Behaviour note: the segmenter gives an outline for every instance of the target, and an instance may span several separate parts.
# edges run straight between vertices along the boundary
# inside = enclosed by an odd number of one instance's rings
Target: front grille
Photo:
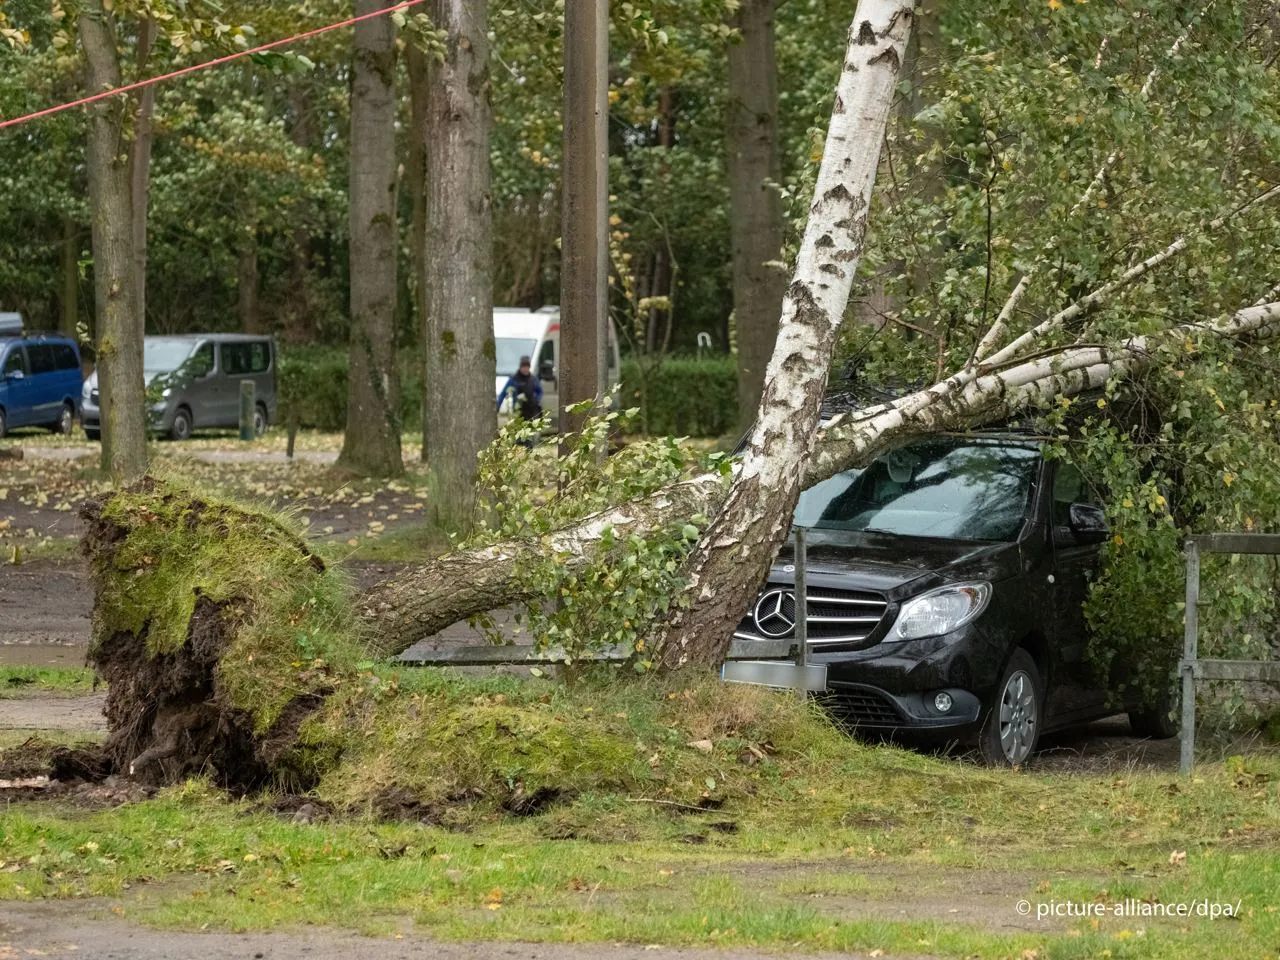
[[[903,722],[900,713],[884,696],[874,690],[860,687],[842,687],[832,684],[833,695],[823,699],[823,705],[838,722],[851,726],[898,726]]]
[[[862,643],[875,633],[886,613],[888,603],[881,595],[869,592],[812,587],[807,590],[807,625],[809,644],[815,646]],[[770,584],[764,589],[740,624],[734,635],[742,639],[789,639],[795,636],[796,606],[793,587]]]

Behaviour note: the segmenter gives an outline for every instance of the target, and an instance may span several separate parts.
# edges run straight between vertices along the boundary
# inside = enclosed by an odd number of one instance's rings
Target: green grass
[[[386,934],[409,916],[437,937],[599,941],[901,952],[948,956],[1086,958],[1267,956],[1280,936],[1280,864],[1272,851],[1280,834],[1277,789],[1262,770],[1246,775],[1215,765],[1188,781],[1171,776],[1065,777],[994,771],[885,748],[857,747],[845,778],[782,802],[767,794],[704,813],[684,813],[617,795],[586,797],[537,817],[477,820],[464,832],[362,819],[304,825],[263,811],[261,802],[229,800],[196,781],[167,791],[152,801],[97,813],[35,804],[11,806],[0,826],[0,900],[124,895],[124,915],[150,924],[240,930],[312,923]],[[1015,902],[1065,900],[1114,904],[1128,897],[1164,902],[1241,901],[1242,919],[1067,921],[1019,932]],[[183,882],[135,896],[128,887],[180,878]]]
[[[44,695],[53,693],[71,695],[94,692],[94,671],[86,666],[81,668],[10,666],[0,666],[0,699]]]
[[[78,744],[101,741],[106,735],[89,731],[69,730],[56,730],[25,728],[0,728],[0,751],[19,746],[34,738],[44,742],[67,746]],[[0,816],[0,830],[2,830],[3,818]]]

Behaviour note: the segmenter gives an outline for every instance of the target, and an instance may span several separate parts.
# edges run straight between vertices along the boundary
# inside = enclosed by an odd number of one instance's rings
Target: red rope
[[[241,58],[317,36],[333,30],[349,27],[362,21],[389,14],[421,4],[427,0],[404,0],[394,6],[328,25],[178,70],[99,93],[12,119],[0,121],[0,130],[140,89],[202,70],[228,63]]]

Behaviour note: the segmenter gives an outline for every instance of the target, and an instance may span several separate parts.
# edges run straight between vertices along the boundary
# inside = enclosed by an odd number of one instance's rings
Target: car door
[[[205,428],[216,425],[219,401],[217,378],[215,367],[215,348],[212,342],[206,341],[197,345],[172,377],[172,389],[177,395],[169,399],[170,411],[184,405],[191,412],[192,428]]]
[[[1073,503],[1096,503],[1097,499],[1077,467],[1067,461],[1055,461],[1049,506],[1052,547],[1054,555],[1051,600],[1053,614],[1050,641],[1059,672],[1057,706],[1065,719],[1097,714],[1105,705],[1106,687],[1088,658],[1090,636],[1084,610],[1090,583],[1098,568],[1099,548],[1097,543],[1080,543],[1073,532],[1070,520],[1070,508]]]
[[[52,345],[47,343],[28,343],[26,348],[29,371],[27,378],[28,398],[27,402],[30,408],[30,423],[44,425],[57,420],[64,395],[58,374],[56,356]]]
[[[4,382],[6,398],[5,406],[7,427],[23,426],[35,422],[31,406],[32,388],[29,377],[29,368],[25,346],[20,343],[14,343],[10,348],[0,372],[0,382]]]

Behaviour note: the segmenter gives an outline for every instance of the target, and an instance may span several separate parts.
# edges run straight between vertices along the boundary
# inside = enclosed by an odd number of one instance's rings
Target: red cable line
[[[330,31],[351,26],[362,21],[389,14],[426,2],[426,0],[404,0],[394,6],[355,17],[261,45],[155,77],[105,91],[70,102],[11,119],[0,121],[0,130],[126,93],[265,51],[317,36]]]

